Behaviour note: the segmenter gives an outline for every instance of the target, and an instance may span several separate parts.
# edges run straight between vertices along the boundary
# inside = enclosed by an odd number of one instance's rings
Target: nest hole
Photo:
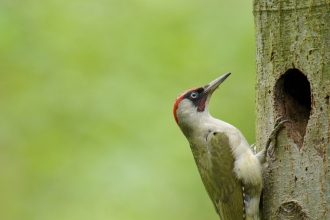
[[[300,70],[296,69],[289,69],[280,77],[276,83],[274,95],[275,95],[275,107],[278,117],[281,117],[290,121],[290,123],[286,123],[286,128],[290,136],[294,141],[297,145],[300,150],[303,144],[303,140],[305,135],[307,126],[311,111],[311,101],[312,103],[310,84],[307,78]]]

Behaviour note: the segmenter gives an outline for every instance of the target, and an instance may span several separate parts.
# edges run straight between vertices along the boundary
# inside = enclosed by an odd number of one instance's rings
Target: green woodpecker
[[[255,155],[252,151],[247,141],[239,130],[233,126],[223,121],[212,117],[209,113],[208,104],[213,93],[218,87],[231,73],[227,73],[204,86],[187,90],[178,97],[175,102],[173,111],[176,122],[187,139],[189,143],[199,172],[207,192],[214,205],[216,211],[221,220],[259,220],[259,203],[263,185],[262,180],[262,166],[266,155],[264,150]]]

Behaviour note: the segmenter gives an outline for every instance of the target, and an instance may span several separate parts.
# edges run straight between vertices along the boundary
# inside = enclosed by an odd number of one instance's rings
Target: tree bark
[[[257,80],[256,91],[256,122],[257,146],[263,148],[274,126],[275,119],[279,117],[289,120],[278,134],[272,155],[268,157],[268,166],[264,175],[264,186],[262,208],[263,219],[330,219],[330,176],[328,160],[330,160],[330,101],[330,0],[254,0],[254,13],[255,23]]]

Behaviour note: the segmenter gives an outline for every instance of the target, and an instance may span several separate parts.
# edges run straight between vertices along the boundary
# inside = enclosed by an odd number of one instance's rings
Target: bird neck
[[[203,112],[197,112],[190,115],[186,115],[188,116],[186,117],[179,118],[182,120],[179,120],[179,125],[183,133],[189,141],[192,137],[198,137],[204,134],[204,133],[208,133],[209,128],[207,127],[210,125],[209,120],[210,122],[212,118],[207,110]]]

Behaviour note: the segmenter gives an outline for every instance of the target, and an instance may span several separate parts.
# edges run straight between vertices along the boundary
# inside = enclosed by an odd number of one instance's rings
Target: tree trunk
[[[317,220],[324,219],[330,219],[330,175],[328,161],[330,157],[330,107],[329,103],[330,85],[330,0],[254,0],[254,7],[256,46],[256,65],[257,69],[256,102],[257,145],[261,148],[265,145],[266,141],[274,126],[275,119],[279,117],[289,120],[278,134],[272,155],[268,157],[269,165],[264,175],[264,186],[262,208],[263,219],[313,219]]]

